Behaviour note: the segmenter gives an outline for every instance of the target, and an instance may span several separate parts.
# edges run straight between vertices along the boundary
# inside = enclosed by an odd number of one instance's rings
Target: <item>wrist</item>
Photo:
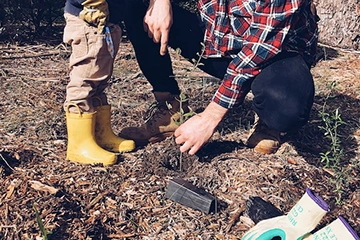
[[[203,115],[206,115],[214,124],[218,125],[227,113],[228,109],[227,109],[212,101],[206,108],[203,112]]]

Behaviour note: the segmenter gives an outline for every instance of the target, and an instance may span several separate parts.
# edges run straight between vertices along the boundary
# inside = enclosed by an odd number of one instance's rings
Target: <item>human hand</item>
[[[242,238],[242,240],[268,240],[275,239],[286,240],[301,239],[318,225],[322,218],[329,210],[328,206],[320,197],[313,193],[310,189],[306,189],[306,192],[303,196],[287,215],[272,218],[261,221],[248,231]]]
[[[106,0],[86,0],[81,4],[83,5],[83,9],[80,13],[79,17],[84,21],[91,25],[96,26],[97,26],[100,33],[104,33],[104,29],[109,16],[108,4],[107,4]]]
[[[150,0],[149,6],[144,18],[143,25],[144,23],[144,29],[148,34],[149,38],[152,38],[155,43],[160,43],[160,54],[165,55],[167,51],[168,42],[170,29],[172,25],[173,21],[172,9],[171,5],[170,0]]]
[[[189,154],[193,155],[210,139],[214,132],[216,127],[222,119],[228,110],[213,102],[211,102],[207,108],[201,113],[195,115],[189,119],[184,123],[176,130],[174,134],[175,138],[175,143],[183,145],[179,148],[181,152],[185,152],[189,150]]]

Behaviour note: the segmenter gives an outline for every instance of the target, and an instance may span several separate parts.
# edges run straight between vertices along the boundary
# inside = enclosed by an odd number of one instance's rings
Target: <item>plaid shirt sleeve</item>
[[[261,64],[278,54],[282,49],[286,49],[284,42],[289,39],[289,33],[297,35],[296,31],[291,30],[295,22],[299,20],[298,14],[302,6],[308,0],[279,0],[275,1],[233,0],[199,0],[199,6],[202,18],[206,25],[205,40],[206,49],[205,54],[209,57],[216,57],[230,55],[233,59],[228,68],[221,85],[213,97],[213,101],[222,106],[229,109],[242,103],[246,95],[250,89],[251,83],[255,76],[261,72]],[[237,50],[237,54],[231,54]]]

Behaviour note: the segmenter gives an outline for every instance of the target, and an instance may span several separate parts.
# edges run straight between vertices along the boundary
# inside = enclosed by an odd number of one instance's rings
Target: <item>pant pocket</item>
[[[63,38],[64,43],[70,44],[72,48],[72,57],[77,58],[85,56],[89,51],[88,41],[87,30],[86,32],[87,27],[85,23],[80,19],[79,19],[75,16],[70,16],[72,17],[67,16],[66,21],[66,25],[64,29],[64,33]]]

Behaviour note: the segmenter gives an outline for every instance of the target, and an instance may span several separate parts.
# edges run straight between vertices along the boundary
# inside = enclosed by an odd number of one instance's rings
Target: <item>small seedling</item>
[[[332,82],[330,86],[330,92],[326,97],[322,108],[319,112],[319,116],[320,116],[324,124],[323,126],[319,126],[319,130],[320,129],[324,131],[324,136],[329,139],[331,144],[329,150],[325,152],[320,153],[321,162],[325,163],[325,168],[329,168],[333,169],[334,173],[334,177],[329,181],[336,186],[334,192],[338,194],[336,200],[336,204],[341,204],[343,192],[343,189],[347,187],[349,180],[349,171],[346,167],[341,165],[341,161],[344,156],[344,149],[341,140],[341,136],[339,132],[339,128],[346,123],[342,120],[341,115],[338,108],[333,112],[329,114],[326,110],[327,100],[331,97],[334,90],[336,86],[336,82]]]
[[[179,126],[195,114],[193,111],[185,112],[184,109],[183,104],[188,101],[188,99],[186,95],[184,90],[182,90],[179,96],[180,99],[176,99],[179,103],[179,112],[180,117],[176,123]],[[202,47],[201,51],[195,54],[198,56],[198,59],[193,58],[191,61],[193,63],[193,67],[185,77],[188,77],[191,72],[195,71],[196,68],[202,65],[201,60],[203,57],[205,51],[205,47],[204,43],[200,43]],[[179,166],[181,172],[182,170],[182,156],[183,156],[182,152],[180,152],[179,161]],[[181,50],[182,49],[178,48],[175,50],[176,56],[178,58],[181,54]],[[168,106],[168,108],[171,107],[172,106]]]
[[[330,167],[335,168],[339,165],[341,160],[344,155],[343,148],[342,148],[340,136],[338,130],[341,125],[345,124],[342,119],[338,107],[331,115],[323,110],[319,114],[326,126],[320,126],[318,127],[324,131],[324,136],[330,140],[331,142],[330,150],[324,153],[320,153],[322,162],[325,162],[325,167]]]
[[[36,216],[36,220],[40,229],[42,236],[43,240],[48,240],[48,235],[52,233],[50,232],[48,232],[45,228],[41,218],[37,209],[34,204],[33,207],[33,208],[35,212]]]
[[[180,93],[179,98],[180,99],[176,99],[179,103],[179,112],[180,118],[175,121],[175,123],[179,126],[195,114],[192,110],[188,109],[191,111],[185,113],[183,106],[183,103],[187,101],[189,101],[188,100],[187,96],[183,93]],[[180,152],[179,161],[179,170],[182,171],[182,156],[183,156],[182,152]],[[167,107],[171,109],[171,105]]]

